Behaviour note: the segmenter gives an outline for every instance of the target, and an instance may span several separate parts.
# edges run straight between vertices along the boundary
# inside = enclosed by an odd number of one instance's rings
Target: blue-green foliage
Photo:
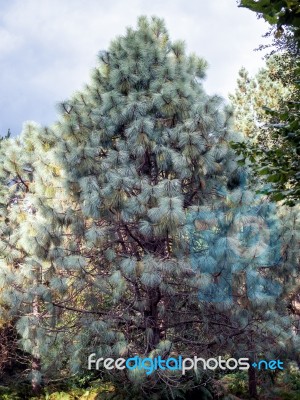
[[[128,29],[125,35],[114,40],[107,51],[99,52],[99,62],[88,85],[69,100],[62,103],[59,120],[48,128],[27,123],[19,139],[3,142],[1,174],[1,294],[11,314],[17,318],[21,346],[40,362],[32,371],[33,375],[50,379],[87,370],[87,356],[95,351],[98,357],[146,355],[151,357],[170,354],[195,355],[198,351],[210,357],[213,352],[246,356],[254,351],[262,353],[268,350],[270,340],[279,344],[272,349],[276,356],[288,342],[292,353],[294,337],[282,322],[287,316],[285,304],[286,293],[295,284],[287,277],[296,270],[297,255],[294,250],[297,236],[296,219],[294,241],[280,266],[271,270],[286,288],[270,314],[265,303],[246,304],[243,281],[234,305],[199,300],[198,294],[209,280],[207,273],[218,272],[226,257],[231,255],[218,231],[208,230],[196,244],[210,253],[201,260],[202,275],[196,274],[192,267],[187,217],[203,210],[219,209],[226,214],[240,199],[239,185],[244,184],[234,155],[227,143],[234,137],[230,130],[231,114],[219,97],[206,95],[201,84],[207,63],[199,57],[186,55],[183,42],[171,43],[162,19],[140,17],[136,30]],[[175,396],[178,388],[187,388],[204,379],[204,374],[180,376],[167,372],[162,376],[155,373],[150,378],[138,371],[128,374],[108,374],[120,386],[130,382],[135,390],[151,391],[154,386],[170,397]],[[218,229],[228,229],[228,221],[220,219]],[[252,201],[252,193],[245,191],[242,196],[249,196],[248,203]],[[282,235],[284,244],[289,233],[287,229]]]
[[[281,291],[281,285],[277,282],[262,277],[259,273],[258,268],[278,268],[282,262],[281,251],[281,222],[276,214],[275,206],[254,195],[245,188],[228,192],[224,189],[222,194],[226,194],[221,202],[213,207],[204,206],[199,208],[198,212],[191,213],[188,220],[190,235],[191,263],[194,269],[205,277],[199,296],[201,300],[208,301],[227,302],[232,303],[234,299],[232,291],[233,283],[233,274],[245,272],[245,289],[249,299],[257,301],[276,301]]]

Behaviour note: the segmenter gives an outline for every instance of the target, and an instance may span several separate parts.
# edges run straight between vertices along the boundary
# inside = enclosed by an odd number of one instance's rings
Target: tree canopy
[[[101,377],[128,391],[126,396],[173,399],[211,380],[215,373],[203,370],[191,371],[183,376],[180,371],[156,371],[148,377],[144,370],[134,369],[113,373],[103,368],[93,372],[87,371],[87,358],[92,352],[98,357],[117,357],[220,356],[248,357],[254,361],[262,355],[286,360],[293,359],[298,340],[290,328],[295,320],[288,310],[291,292],[295,290],[298,257],[295,249],[299,238],[296,213],[281,216],[267,198],[258,197],[248,184],[246,169],[238,165],[237,156],[228,144],[237,138],[232,129],[232,112],[219,97],[207,95],[201,86],[207,64],[202,58],[186,54],[184,43],[171,41],[162,19],[139,17],[137,29],[128,28],[125,34],[112,41],[108,50],[99,52],[99,62],[85,88],[61,104],[59,118],[50,128],[27,122],[20,137],[3,139],[0,150],[1,215],[0,282],[3,312],[15,319],[21,347],[30,361],[32,387],[37,393],[44,382],[76,374],[94,373],[93,377]],[[260,230],[266,233],[267,241],[261,241]]]
[[[236,151],[243,156],[244,161],[248,160],[252,162],[253,171],[266,183],[263,193],[269,194],[273,200],[279,201],[284,200],[286,204],[292,206],[299,202],[300,190],[300,173],[300,145],[299,100],[300,86],[299,82],[300,70],[299,52],[300,34],[300,7],[298,1],[272,1],[268,0],[252,1],[245,0],[239,3],[241,7],[245,7],[257,13],[271,24],[276,26],[275,36],[278,40],[274,40],[278,54],[277,60],[282,60],[277,66],[277,73],[275,81],[284,85],[288,82],[289,96],[283,102],[279,96],[277,108],[267,107],[268,99],[262,105],[262,109],[265,114],[263,118],[265,125],[257,129],[256,141],[246,140],[247,142],[232,144]],[[282,35],[283,40],[279,40]]]

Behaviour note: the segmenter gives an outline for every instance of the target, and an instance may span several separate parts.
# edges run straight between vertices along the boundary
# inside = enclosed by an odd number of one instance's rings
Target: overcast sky
[[[262,52],[256,52],[252,50],[267,41],[261,37],[269,27],[263,20],[257,20],[255,13],[237,7],[236,0],[81,0],[0,0],[0,135],[5,134],[9,127],[14,135],[20,134],[24,120],[33,120],[43,125],[52,123],[56,118],[56,104],[60,101],[67,99],[74,91],[80,89],[89,79],[90,70],[96,65],[96,57],[99,50],[107,49],[111,39],[125,32],[125,26],[135,26],[138,15],[156,15],[165,19],[172,40],[179,39],[185,40],[188,52],[194,52],[208,60],[209,68],[204,85],[208,93],[218,93],[225,97],[234,90],[239,68],[244,66],[253,74],[264,64]]]

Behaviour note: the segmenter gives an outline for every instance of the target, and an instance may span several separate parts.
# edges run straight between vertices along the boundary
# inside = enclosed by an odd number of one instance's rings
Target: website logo
[[[218,369],[225,370],[248,370],[251,366],[260,370],[274,370],[276,369],[283,370],[283,362],[279,360],[270,360],[272,361],[261,360],[250,364],[249,358],[230,358],[226,359],[220,356],[213,358],[206,359],[196,356],[192,358],[179,356],[177,358],[171,357],[163,360],[160,356],[153,358],[148,357],[144,358],[137,356],[129,358],[119,358],[115,359],[111,358],[96,358],[96,353],[91,353],[88,358],[88,370],[94,369],[98,370],[102,368],[109,370],[117,369],[118,370],[123,370],[126,368],[129,370],[145,370],[146,375],[150,375],[155,371],[159,370],[180,371],[185,375],[186,371],[199,369],[206,370],[214,370]]]

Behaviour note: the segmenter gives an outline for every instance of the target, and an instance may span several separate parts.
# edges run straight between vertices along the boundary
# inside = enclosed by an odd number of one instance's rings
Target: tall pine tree
[[[93,73],[91,83],[69,100],[62,103],[60,119],[49,128],[27,125],[18,143],[17,152],[13,159],[7,150],[3,155],[2,175],[7,183],[19,178],[10,201],[3,195],[1,282],[7,304],[19,318],[17,326],[23,348],[33,356],[32,378],[36,388],[43,373],[48,379],[57,375],[57,371],[85,372],[88,355],[95,351],[99,357],[162,356],[174,355],[193,356],[261,354],[271,349],[265,345],[266,339],[273,341],[275,356],[288,344],[293,345],[284,299],[285,289],[281,293],[282,302],[276,302],[267,293],[268,286],[252,284],[251,277],[259,278],[259,270],[240,283],[240,291],[233,289],[231,294],[220,282],[233,273],[230,265],[234,245],[228,245],[227,238],[241,210],[247,210],[257,199],[247,188],[245,178],[228,144],[233,137],[230,131],[232,113],[224,107],[221,98],[205,95],[201,83],[206,67],[205,61],[195,56],[186,55],[183,43],[170,41],[162,19],[140,17],[137,30],[131,29],[111,43],[109,50],[99,53],[99,64]],[[104,373],[115,384],[133,383],[132,390],[163,393],[167,397],[205,380],[205,373],[184,375],[174,371],[159,371],[147,377],[142,369]],[[286,273],[293,273],[294,264],[284,263],[285,267],[270,269],[269,277],[283,283]],[[221,210],[225,218],[211,219],[207,240],[200,219],[209,217],[211,210]],[[212,283],[223,292],[221,302],[207,296]],[[194,264],[193,256],[205,241],[210,251]],[[260,219],[266,220],[273,210],[266,204],[261,206]],[[251,247],[255,238],[250,234],[242,234],[243,245]],[[251,286],[253,302],[247,301],[246,285]],[[238,264],[235,269],[241,273],[247,266]],[[223,237],[219,237],[220,227],[225,229]],[[5,193],[10,192],[10,187],[5,185]],[[265,313],[272,306],[273,312]],[[218,239],[218,247],[212,250]]]

